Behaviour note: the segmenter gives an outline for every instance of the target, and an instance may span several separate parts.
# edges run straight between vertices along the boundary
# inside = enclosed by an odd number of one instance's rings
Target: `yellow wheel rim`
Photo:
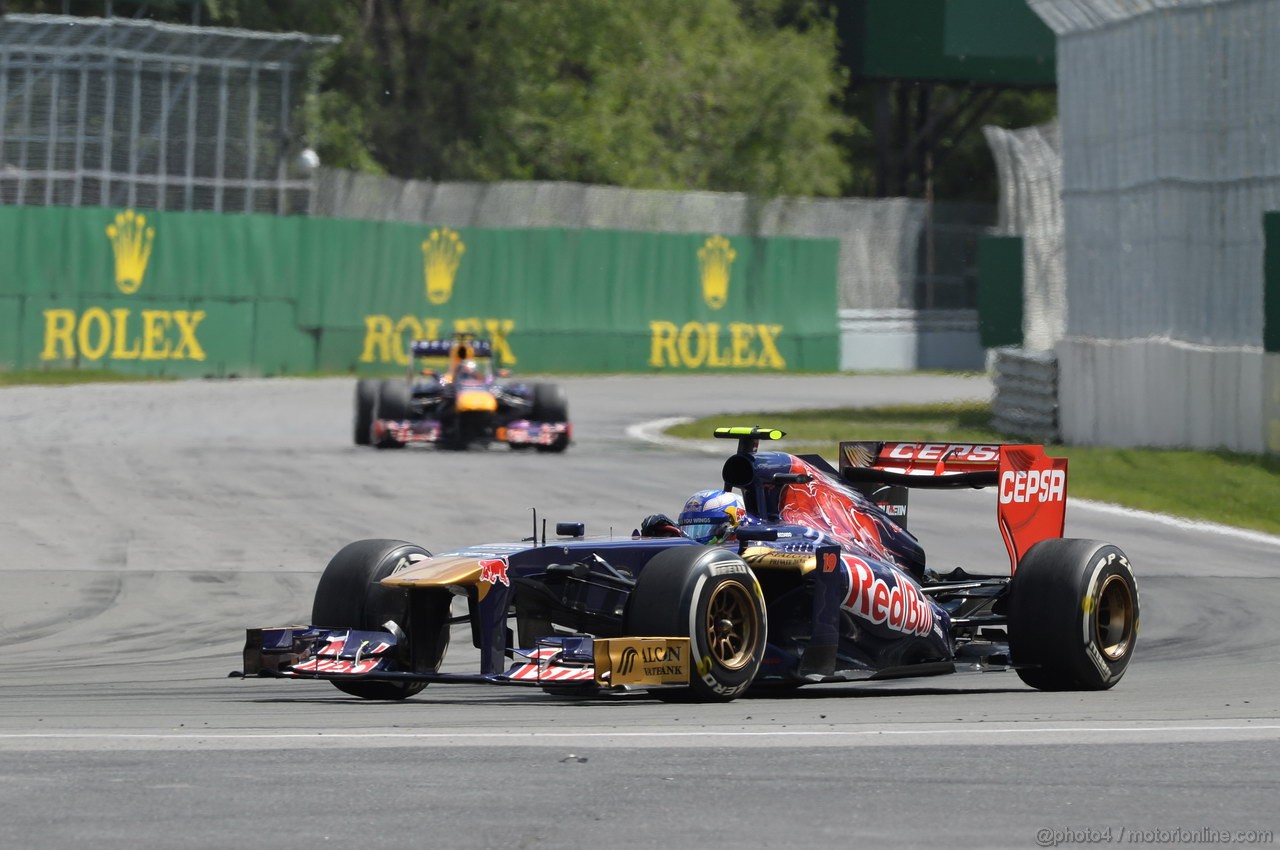
[[[756,640],[756,623],[755,608],[750,590],[739,581],[728,581],[716,586],[708,603],[705,627],[707,643],[710,654],[719,665],[727,669],[736,670],[747,666],[751,659]]]
[[[1127,654],[1132,643],[1136,624],[1136,604],[1132,590],[1122,576],[1112,575],[1104,580],[1097,599],[1095,624],[1096,642],[1103,655],[1110,661],[1117,661]]]

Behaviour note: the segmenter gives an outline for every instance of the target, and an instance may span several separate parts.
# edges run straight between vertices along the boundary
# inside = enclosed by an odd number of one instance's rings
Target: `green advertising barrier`
[[[407,341],[469,331],[492,339],[497,362],[525,371],[832,370],[837,364],[836,276],[839,243],[829,240],[552,229],[508,230],[432,228],[402,223],[78,208],[0,208],[0,369],[28,369],[73,366],[173,375],[277,374],[355,369],[382,373],[404,364]]]
[[[1268,211],[1263,213],[1264,245],[1263,310],[1264,315],[1263,334],[1263,343],[1264,351],[1270,353],[1280,353],[1280,212]]]
[[[103,368],[126,373],[189,376],[294,373],[315,370],[315,335],[297,323],[298,281],[290,267],[302,232],[301,221],[260,216],[222,216],[210,213],[186,214],[93,209],[6,207],[0,215],[0,369]]]

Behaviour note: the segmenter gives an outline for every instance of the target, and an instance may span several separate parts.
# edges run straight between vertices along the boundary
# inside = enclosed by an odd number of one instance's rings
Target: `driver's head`
[[[682,532],[689,537],[702,543],[714,543],[719,541],[742,522],[746,516],[745,504],[737,494],[716,489],[698,491],[689,498],[679,516],[678,523]]]
[[[458,377],[466,379],[476,378],[478,375],[478,370],[476,361],[468,359],[460,362],[458,368],[457,373]]]

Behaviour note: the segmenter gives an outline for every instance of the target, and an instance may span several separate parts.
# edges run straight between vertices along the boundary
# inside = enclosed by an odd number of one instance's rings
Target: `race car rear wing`
[[[492,347],[490,341],[468,337],[451,339],[413,340],[410,345],[410,354],[417,357],[449,357],[457,351],[457,359],[483,359],[492,357]]]
[[[1063,536],[1065,523],[1067,459],[1046,456],[1043,445],[992,445],[850,441],[840,443],[840,477],[867,493],[905,526],[907,489],[914,488],[968,488],[997,487],[997,523],[1009,554],[1012,573],[1027,550],[1041,540]]]

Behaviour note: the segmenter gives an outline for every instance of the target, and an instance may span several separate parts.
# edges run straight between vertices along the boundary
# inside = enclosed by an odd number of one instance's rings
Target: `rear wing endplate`
[[[840,476],[868,494],[875,492],[874,484],[889,492],[872,497],[888,504],[900,499],[900,513],[905,524],[907,488],[968,488],[997,487],[997,523],[1010,558],[1011,574],[1026,551],[1039,541],[1063,536],[1065,525],[1067,459],[1046,456],[1043,445],[1015,444],[990,445],[851,441],[840,443]]]

